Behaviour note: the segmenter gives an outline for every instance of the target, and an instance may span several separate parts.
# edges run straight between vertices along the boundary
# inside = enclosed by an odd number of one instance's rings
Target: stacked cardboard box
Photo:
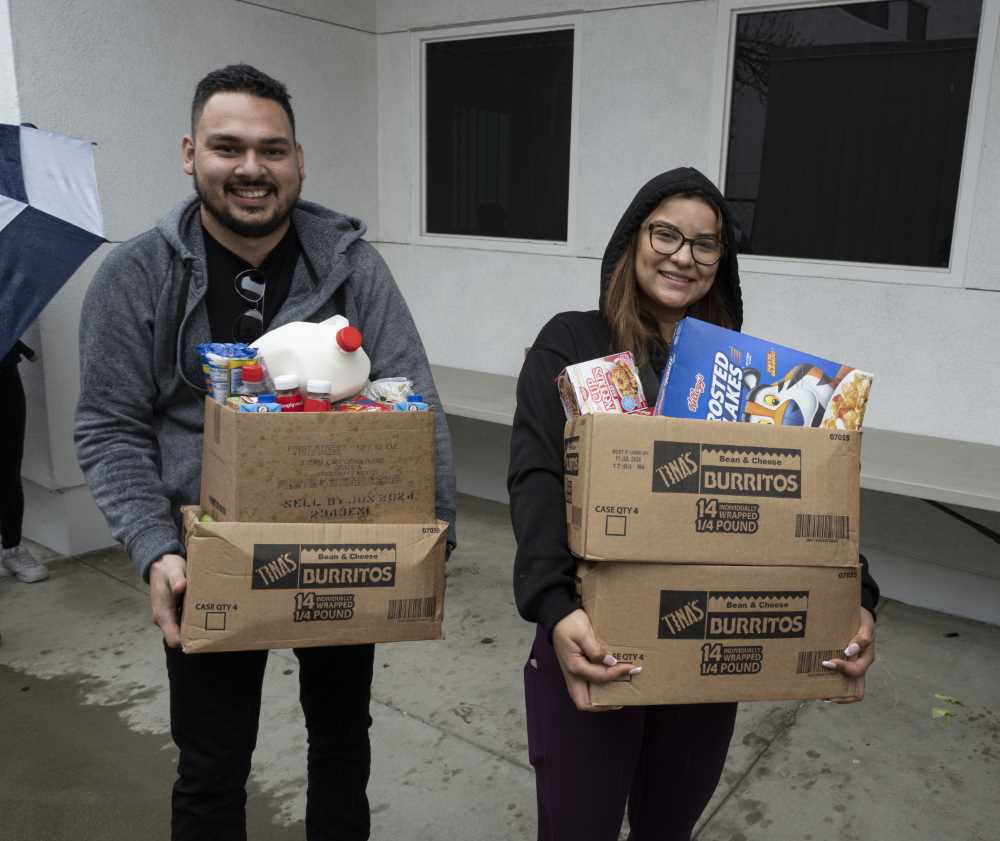
[[[295,647],[441,638],[447,524],[435,519],[435,426],[433,413],[309,413],[275,414],[241,413],[207,398],[205,416],[201,505],[184,510],[188,577],[181,626],[182,646],[186,652]]]
[[[860,575],[858,564],[860,433],[606,414],[577,417],[567,423],[565,439],[565,489],[569,545],[580,559],[577,587],[598,635],[618,659],[645,667],[637,676],[590,688],[596,705],[631,705],[765,699],[822,698],[855,694],[853,683],[819,664],[844,648],[859,627]]]

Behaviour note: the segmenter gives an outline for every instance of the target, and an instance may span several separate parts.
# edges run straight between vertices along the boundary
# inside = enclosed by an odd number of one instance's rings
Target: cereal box
[[[861,428],[873,377],[870,373],[781,345],[686,317],[678,323],[655,407],[655,414],[676,418],[750,422],[763,424],[853,430]]]
[[[567,419],[587,414],[600,413],[627,413],[648,409],[633,356],[630,352],[624,352],[569,366],[561,372],[556,381],[560,397]]]

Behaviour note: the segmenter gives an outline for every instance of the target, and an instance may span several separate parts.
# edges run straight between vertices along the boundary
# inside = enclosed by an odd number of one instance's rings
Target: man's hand
[[[152,622],[160,628],[166,645],[175,648],[180,646],[180,629],[178,624],[180,600],[186,588],[186,559],[177,554],[165,554],[152,564],[149,569],[150,596],[152,613]]]
[[[591,706],[589,683],[606,683],[630,673],[638,673],[642,667],[635,668],[629,663],[618,663],[596,638],[589,618],[582,609],[577,609],[562,619],[553,630],[553,646],[560,664],[569,694],[578,710],[592,712],[601,712],[612,708]]]
[[[834,703],[847,704],[863,700],[865,689],[865,673],[875,660],[875,621],[873,616],[867,609],[861,608],[861,623],[858,632],[846,648],[844,652],[846,659],[835,659],[821,663],[826,668],[839,671],[846,676],[853,679],[856,690],[856,695],[829,698]]]

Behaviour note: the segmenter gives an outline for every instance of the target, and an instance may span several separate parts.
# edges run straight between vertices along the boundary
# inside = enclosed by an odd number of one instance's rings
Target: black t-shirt
[[[241,272],[253,268],[251,264],[225,247],[203,229],[208,278],[206,302],[213,342],[231,342],[239,340],[234,334],[234,329],[240,316],[255,305],[238,294],[235,279]],[[289,226],[287,232],[258,268],[267,280],[263,301],[263,327],[265,331],[287,297],[295,268],[301,254],[301,247],[293,224]],[[257,337],[247,337],[251,342]]]

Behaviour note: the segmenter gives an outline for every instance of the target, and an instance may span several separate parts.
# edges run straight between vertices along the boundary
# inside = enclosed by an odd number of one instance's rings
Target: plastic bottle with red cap
[[[252,345],[259,352],[272,378],[284,374],[295,374],[301,384],[311,380],[325,380],[330,382],[330,401],[338,401],[359,393],[367,381],[370,371],[370,360],[362,347],[363,335],[342,316],[335,316],[321,323],[293,322],[267,332]]]
[[[267,393],[267,385],[264,379],[263,371],[260,365],[256,364],[247,364],[242,367],[241,372],[241,383],[236,394],[240,396],[245,396],[256,397]]]

